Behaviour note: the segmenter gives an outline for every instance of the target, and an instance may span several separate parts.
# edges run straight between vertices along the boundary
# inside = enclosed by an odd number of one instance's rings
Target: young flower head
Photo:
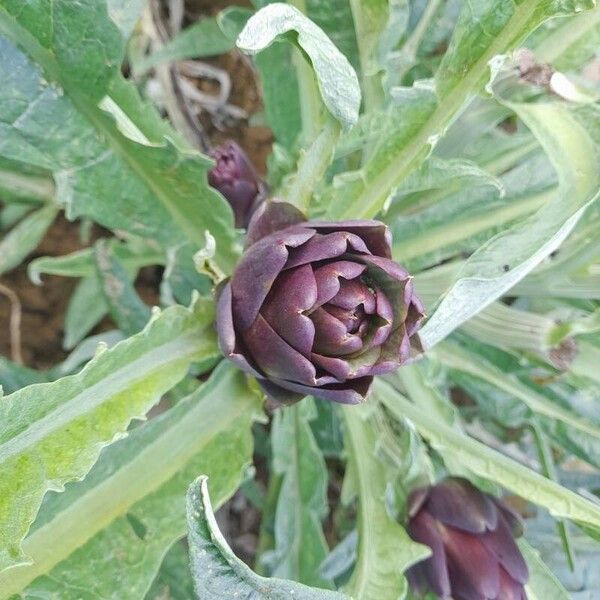
[[[231,279],[222,290],[218,302],[217,323],[220,346],[223,354],[245,371],[255,376],[267,395],[280,403],[291,403],[307,395],[349,404],[361,402],[367,394],[374,375],[393,371],[422,349],[416,332],[423,317],[423,307],[413,291],[412,280],[406,270],[391,260],[391,241],[388,227],[377,221],[307,222],[299,211],[289,204],[268,201],[254,215],[248,231],[247,248]]]
[[[430,590],[442,598],[453,598],[457,600],[526,600],[524,586],[528,580],[528,569],[514,538],[522,534],[522,526],[519,517],[499,500],[479,490],[463,478],[448,478],[437,485],[418,489],[412,492],[409,498],[409,533],[413,540],[429,546],[433,552],[430,557],[409,569],[407,576],[414,591],[421,593]]]
[[[265,185],[258,176],[246,154],[239,145],[232,141],[228,141],[214,149],[211,153],[211,157],[216,161],[216,165],[208,174],[208,181],[210,185],[221,193],[229,202],[233,210],[235,218],[235,226],[239,228],[246,228],[255,209],[264,200],[266,193]]]

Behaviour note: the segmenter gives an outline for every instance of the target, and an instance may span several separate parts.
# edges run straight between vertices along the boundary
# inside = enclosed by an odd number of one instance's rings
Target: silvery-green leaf
[[[263,561],[268,567],[270,574],[278,578],[294,580],[311,586],[331,587],[320,575],[319,568],[328,551],[321,523],[328,511],[326,491],[328,474],[324,459],[313,436],[310,423],[317,416],[313,398],[306,398],[301,403],[276,413],[271,431],[273,464],[274,472],[282,477],[275,514],[274,531],[275,548],[264,556]]]
[[[515,285],[561,244],[570,233],[589,205],[596,199],[600,189],[600,172],[597,167],[600,156],[600,109],[597,105],[573,106],[558,102],[529,104],[514,104],[510,105],[524,121],[542,144],[558,174],[559,186],[555,196],[533,215],[491,239],[469,258],[459,272],[454,283],[422,330],[422,340],[430,347],[445,337],[455,328],[480,311]]]
[[[4,273],[18,266],[26,257],[31,252],[36,248],[53,222],[58,212],[58,208],[54,204],[49,204],[40,208],[28,215],[11,229],[0,241],[0,274]]]
[[[46,384],[28,386],[1,400],[0,411],[0,569],[29,562],[27,556],[21,549],[21,543],[36,515],[44,495],[49,490],[62,490],[65,483],[83,477],[97,459],[102,447],[123,436],[132,419],[143,417],[152,405],[185,375],[190,363],[218,355],[212,324],[214,309],[211,302],[198,301],[193,310],[173,306],[149,323],[143,331],[96,356],[80,373]]]
[[[537,551],[524,540],[518,540],[519,547],[525,558],[529,569],[530,578],[527,584],[526,589],[527,597],[533,600],[568,600],[570,596],[555,576],[542,561]]]
[[[147,0],[107,0],[108,13],[121,32],[124,38],[128,39],[132,32],[146,4]]]
[[[551,63],[554,68],[562,71],[579,69],[595,56],[600,40],[600,6],[596,5],[592,10],[569,19],[562,19],[550,23],[551,27],[547,27],[545,32],[527,44],[533,51],[537,60],[543,63]]]
[[[319,0],[307,0],[306,5],[306,15],[322,29],[340,51],[357,70],[359,65],[359,56],[356,32],[352,9],[352,0],[340,0],[336,2],[323,2]]]
[[[396,418],[408,418],[413,422],[423,437],[443,456],[448,456],[457,461],[476,475],[494,482],[522,497],[548,509],[553,516],[569,519],[589,527],[594,532],[600,530],[600,505],[581,496],[507,457],[503,454],[453,429],[437,418],[423,412],[383,381],[377,379],[375,383],[377,392],[382,401]]]
[[[282,579],[260,577],[234,555],[218,528],[212,509],[208,491],[207,477],[200,477],[189,488],[187,499],[188,527],[188,541],[190,549],[191,565],[197,597],[202,600],[221,600],[228,597],[242,597],[248,600],[288,600],[292,598],[300,600],[351,600],[341,593],[318,589]]]
[[[354,597],[363,600],[398,600],[406,595],[408,587],[403,573],[411,565],[430,554],[427,548],[412,541],[401,525],[389,515],[386,503],[386,492],[390,483],[384,462],[376,456],[380,436],[373,422],[373,416],[378,407],[367,405],[346,407],[343,412],[346,444],[358,505],[358,544],[356,564],[346,590]]]
[[[14,226],[29,213],[32,211],[33,207],[27,204],[10,203],[3,205],[0,209],[0,232],[6,232]]]
[[[130,280],[130,276],[125,268],[112,251],[108,243],[104,240],[100,240],[95,244],[94,257],[100,286],[111,315],[121,331],[127,335],[133,335],[142,329],[149,320],[151,312],[149,307],[142,301]]]
[[[68,217],[88,216],[109,228],[123,229],[160,242],[167,248],[176,239],[184,239],[201,247],[208,229],[217,241],[216,260],[224,271],[229,271],[237,258],[231,208],[207,183],[206,174],[212,163],[207,158],[183,146],[182,138],[163,121],[152,107],[141,100],[135,88],[121,77],[120,68],[124,50],[124,41],[118,28],[108,15],[105,3],[87,0],[78,3],[76,12],[69,1],[57,0],[51,4],[29,4],[24,11],[20,2],[4,2],[0,8],[0,46],[0,70],[4,84],[0,93],[1,138],[0,155],[52,171],[56,182],[57,196],[64,203]],[[14,45],[23,46],[28,57]],[[52,36],[49,31],[61,32]]]
[[[0,194],[4,203],[29,204],[33,205],[54,200],[55,196],[54,184],[48,173],[43,169],[32,168],[22,162],[9,160],[2,158],[0,162]]]
[[[470,374],[487,382],[519,399],[535,412],[563,423],[590,436],[600,439],[600,424],[581,416],[577,411],[564,408],[557,403],[532,389],[522,382],[516,377],[500,369],[477,354],[469,351],[454,343],[447,341],[435,350],[436,356],[447,366]]]
[[[35,370],[13,362],[4,357],[0,356],[0,387],[3,392],[9,394],[14,392],[26,386],[36,383],[41,383],[49,381],[50,377],[46,372]]]
[[[34,259],[28,264],[28,274],[31,280],[38,285],[42,283],[41,274],[47,274],[68,277],[84,277],[96,276],[93,251],[90,247],[60,256],[46,256]],[[115,240],[109,240],[111,250],[122,264],[132,273],[137,272],[140,268],[153,265],[165,265],[165,252],[151,244],[141,243],[121,243]]]
[[[194,598],[194,592],[193,583],[189,567],[189,556],[187,547],[183,540],[179,540],[173,545],[164,558],[159,571],[150,589],[143,600],[163,600],[167,598],[170,600],[189,600]]]
[[[101,283],[95,274],[82,279],[77,285],[71,296],[65,313],[64,328],[63,348],[67,350],[73,349],[98,324],[109,312],[109,307],[102,293]]]
[[[356,122],[361,101],[360,90],[356,73],[347,59],[335,46],[322,30],[294,7],[280,3],[273,3],[266,6],[251,17],[238,38],[237,46],[245,52],[255,54],[268,47],[279,37],[292,31],[296,32],[298,44],[306,53],[311,61],[323,100],[328,110],[340,123],[344,128],[348,128]]]
[[[63,493],[47,494],[37,519],[24,543],[24,549],[34,560],[33,564],[13,568],[0,574],[0,599],[16,593],[28,600],[47,596],[70,600],[81,600],[84,589],[89,591],[82,597],[109,600],[143,598],[158,570],[168,548],[186,533],[185,494],[190,481],[199,471],[211,474],[216,504],[221,504],[235,491],[252,456],[251,425],[260,412],[260,398],[248,388],[244,375],[228,363],[222,363],[207,382],[168,411],[131,430],[128,437],[105,448],[96,464],[83,481],[69,484]]]
[[[125,338],[121,331],[114,329],[96,334],[87,338],[80,342],[60,365],[53,369],[53,373],[57,373],[61,376],[73,373],[79,367],[84,363],[92,359],[98,351],[99,344],[104,344],[108,349]]]
[[[489,76],[488,62],[495,56],[515,48],[525,36],[550,17],[573,13],[593,6],[591,0],[550,1],[524,0],[517,4],[510,0],[481,0],[476,3],[463,3],[461,16],[431,89],[433,101],[421,102],[417,109],[409,103],[405,109],[404,102],[398,102],[400,130],[391,128],[379,142],[356,178],[361,183],[351,188],[339,187],[335,199],[331,202],[329,216],[335,218],[372,218],[383,208],[390,195],[406,176],[423,162],[451,122],[484,85]]]
[[[387,0],[364,0],[360,2],[351,1],[352,13],[356,35],[356,40],[359,50],[362,89],[366,111],[382,106],[383,101],[382,74],[383,66],[380,62],[380,44],[395,44],[403,33],[397,31],[400,27],[396,27],[396,35],[395,40],[390,39],[382,40],[391,12]]]

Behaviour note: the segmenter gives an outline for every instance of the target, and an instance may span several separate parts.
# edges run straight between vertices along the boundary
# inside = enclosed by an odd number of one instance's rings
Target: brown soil
[[[38,368],[47,368],[63,359],[65,354],[62,348],[62,342],[64,315],[69,298],[76,284],[76,280],[52,276],[44,276],[44,285],[38,286],[32,283],[27,276],[27,263],[0,278],[0,282],[17,294],[21,305],[21,350],[24,363],[28,366]],[[72,252],[83,247],[79,239],[79,224],[69,222],[60,216],[30,259],[45,255],[58,256]],[[10,306],[5,296],[0,296],[0,354],[11,357],[9,333]]]
[[[79,223],[68,222],[61,214],[40,245],[24,264],[0,278],[0,282],[17,294],[21,305],[21,352],[26,366],[38,369],[49,368],[64,359],[67,353],[62,349],[64,318],[69,299],[78,280],[55,276],[44,276],[42,286],[34,285],[27,276],[27,265],[31,260],[40,256],[61,256],[80,249],[86,245],[81,243]],[[236,553],[249,564],[254,563],[261,514],[248,501],[240,491],[218,513],[219,523]],[[267,158],[274,138],[267,127],[249,125],[247,121],[215,125],[208,114],[201,114],[200,120],[213,145],[217,145],[228,139],[234,139],[245,149],[260,174],[265,174]],[[231,77],[232,87],[229,102],[245,111],[249,117],[263,109],[256,75],[249,60],[235,50],[226,55],[205,61],[227,71]],[[187,0],[186,5],[186,19],[188,23],[203,15],[214,14],[228,5],[251,6],[250,2],[242,0]],[[161,273],[156,267],[141,270],[136,281],[136,289],[144,301],[150,305],[158,303],[158,289]],[[11,352],[9,335],[10,305],[6,298],[0,294],[0,354],[10,358]],[[199,81],[195,84],[204,91],[214,93],[210,81]],[[268,474],[264,468],[258,476],[261,486],[266,487]],[[96,330],[103,330],[115,326],[107,317]],[[111,234],[98,228],[93,239]]]
[[[34,285],[27,276],[27,265],[29,261],[40,256],[60,256],[84,247],[80,240],[79,223],[69,222],[61,215],[36,250],[25,263],[11,272],[0,277],[0,282],[16,293],[21,304],[21,348],[24,365],[42,370],[56,364],[65,358],[66,354],[62,347],[63,329],[65,311],[77,280],[54,276],[43,276],[43,286]],[[219,128],[212,123],[209,114],[202,114],[200,119],[213,144],[217,145],[228,139],[234,139],[244,148],[260,173],[266,173],[266,160],[271,148],[273,139],[269,128],[251,126],[244,120]],[[250,116],[263,109],[254,71],[249,60],[235,50],[226,55],[205,61],[227,71],[230,75],[232,84],[230,103],[241,108]],[[202,15],[212,15],[229,5],[251,6],[250,2],[242,0],[189,0],[186,4],[186,21],[191,21]],[[141,271],[136,282],[136,289],[148,304],[157,304],[160,274],[156,269],[148,268]],[[6,297],[0,294],[0,354],[10,358],[11,352],[9,331],[10,305]],[[197,86],[210,92],[210,82],[198,81]],[[114,326],[108,319],[100,325],[100,329]]]

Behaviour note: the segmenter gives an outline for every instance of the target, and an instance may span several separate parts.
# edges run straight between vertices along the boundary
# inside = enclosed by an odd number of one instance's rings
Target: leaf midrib
[[[441,99],[437,107],[418,132],[402,149],[394,160],[371,182],[367,185],[365,191],[355,199],[342,217],[363,218],[372,218],[378,213],[390,191],[400,183],[419,161],[419,157],[431,138],[440,134],[462,107],[470,94],[474,92],[488,69],[488,62],[492,57],[505,51],[516,37],[521,37],[520,29],[535,13],[539,6],[538,0],[525,0],[522,4],[516,7],[515,11],[500,34],[495,39],[480,58],[474,63],[469,71],[452,90]]]
[[[172,192],[168,183],[164,183],[160,177],[153,177],[151,170],[146,169],[140,159],[126,148],[127,140],[119,131],[109,115],[101,110],[93,101],[82,93],[66,79],[62,77],[59,65],[49,50],[43,47],[33,35],[23,27],[0,6],[0,33],[23,47],[32,59],[41,66],[47,77],[61,85],[77,109],[105,139],[108,144],[138,176],[160,201],[189,241],[201,248],[205,243],[205,233],[194,226],[194,221],[178,210],[171,200]],[[230,248],[219,248],[220,256],[225,268],[233,267],[234,251]],[[193,151],[178,150],[184,155],[187,151],[191,157]]]
[[[600,507],[572,491],[559,485],[515,461],[464,434],[460,433],[438,420],[424,413],[387,384],[380,380],[375,382],[379,396],[384,404],[397,419],[409,418],[424,438],[441,451],[451,452],[461,457],[461,462],[474,473],[488,479],[495,479],[508,489],[533,502],[548,508],[552,515],[566,518],[600,528]],[[489,471],[495,465],[499,465],[505,476],[496,479]],[[523,489],[522,481],[527,481],[529,487],[535,486],[535,495],[528,489]]]
[[[520,400],[533,411],[564,423],[595,438],[600,439],[600,427],[546,400],[544,396],[528,388],[512,376],[502,372],[491,365],[487,365],[471,356],[454,344],[441,343],[436,352],[442,363],[453,368],[482,379]]]
[[[366,525],[377,520],[374,516],[381,511],[381,507],[377,505],[365,479],[365,475],[369,470],[369,466],[362,458],[368,455],[369,449],[364,447],[360,422],[360,415],[350,414],[351,406],[344,411],[345,422],[348,429],[350,444],[353,448],[352,455],[355,462],[355,472],[358,483],[359,495],[358,499],[359,511],[359,536],[358,559],[349,586],[353,597],[367,600],[371,598],[365,594],[371,589],[371,583],[374,573],[377,573],[377,565],[371,562],[371,552],[360,552],[361,547],[373,548],[378,546],[373,538],[372,529]]]
[[[228,373],[222,375],[220,379],[202,390],[203,397],[171,427],[133,458],[92,489],[86,492],[53,519],[32,533],[23,543],[23,551],[34,559],[34,564],[16,568],[0,573],[0,588],[7,597],[22,590],[38,576],[48,573],[51,569],[140,500],[157,490],[174,476],[220,432],[229,428],[239,419],[246,417],[251,419],[258,406],[247,402],[248,398],[238,395],[220,394],[221,390],[226,389],[234,377],[240,376],[232,367]],[[153,478],[148,478],[148,464],[153,464]],[[186,523],[182,521],[182,534]],[[212,410],[205,410],[208,403]]]
[[[164,367],[169,364],[192,356],[200,352],[204,346],[208,350],[212,344],[204,338],[202,326],[196,328],[155,348],[78,393],[69,400],[59,405],[53,410],[31,424],[19,433],[0,445],[0,458],[2,462],[30,448],[49,434],[65,426],[84,413],[92,411],[108,399],[135,385],[151,373]],[[74,379],[82,376],[75,375]]]

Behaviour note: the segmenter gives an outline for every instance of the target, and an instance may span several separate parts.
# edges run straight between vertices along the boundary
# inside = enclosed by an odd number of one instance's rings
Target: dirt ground
[[[36,250],[21,266],[0,277],[0,283],[16,293],[21,306],[21,352],[25,366],[40,369],[48,368],[62,361],[67,354],[62,347],[64,319],[68,302],[78,280],[55,276],[43,276],[43,286],[34,285],[27,276],[27,264],[39,256],[61,256],[85,247],[80,238],[80,222],[68,222],[61,214]],[[203,61],[227,71],[231,79],[232,89],[228,102],[244,111],[249,118],[215,126],[209,113],[202,113],[199,118],[203,128],[214,146],[228,139],[235,139],[246,151],[260,174],[264,174],[273,139],[269,128],[249,125],[250,116],[262,110],[261,99],[255,73],[248,59],[233,50],[225,56]],[[260,522],[260,512],[250,504],[243,494],[239,493],[218,512],[219,522],[234,551],[250,565],[254,562]],[[226,6],[234,4],[250,7],[250,2],[225,0],[187,0],[184,26],[192,22],[200,16],[214,14]],[[142,299],[150,305],[157,303],[160,273],[157,269],[147,268],[141,271],[136,281],[136,287]],[[11,352],[9,331],[10,305],[7,298],[0,294],[0,354],[10,358]],[[195,84],[204,92],[215,93],[212,82],[199,79]],[[92,233],[92,239],[111,235],[108,231],[96,227]],[[107,317],[94,332],[115,326]],[[261,485],[266,486],[267,473],[263,467],[260,474]]]
[[[43,286],[34,285],[27,276],[27,263],[40,256],[60,256],[84,247],[80,240],[80,223],[68,221],[60,215],[36,250],[23,265],[0,277],[0,282],[16,294],[21,304],[21,349],[24,365],[35,368],[47,368],[63,360],[66,354],[62,347],[64,317],[67,304],[78,280],[53,276],[43,276]],[[209,113],[202,113],[199,120],[214,146],[228,139],[234,139],[244,148],[260,173],[265,173],[267,157],[270,151],[273,139],[269,128],[250,126],[247,118],[218,128],[212,123]],[[262,109],[260,96],[255,74],[248,60],[235,50],[226,55],[204,61],[227,71],[231,77],[232,87],[229,103],[244,110],[249,117]],[[185,18],[186,25],[202,15],[215,14],[224,7],[232,5],[250,6],[249,2],[225,0],[187,0]],[[156,303],[158,296],[159,275],[151,269],[144,269],[135,283],[142,298],[150,304]],[[9,329],[10,305],[7,298],[0,294],[0,355],[11,357]],[[213,92],[210,81],[199,80],[196,85],[205,92]],[[107,320],[98,327],[104,328],[111,326]],[[97,230],[95,237],[109,234]]]

